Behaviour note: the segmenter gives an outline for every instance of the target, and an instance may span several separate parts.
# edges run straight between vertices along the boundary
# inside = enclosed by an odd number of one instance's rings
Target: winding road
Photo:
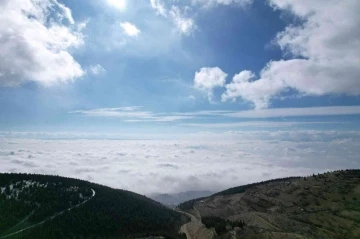
[[[185,215],[191,218],[191,221],[185,224],[181,227],[180,232],[185,233],[187,238],[188,239],[210,239],[214,238],[214,232],[211,230],[206,228],[204,224],[201,222],[201,218],[197,218],[193,215],[190,213],[185,212],[180,210],[181,209],[177,209],[176,211]],[[196,208],[193,209],[197,210]]]
[[[60,212],[55,213],[54,215],[49,217],[42,221],[38,223],[25,228],[15,232],[9,234],[4,236],[0,237],[0,239],[7,238],[14,235],[30,229],[35,227],[41,225],[50,220],[52,220],[58,216],[63,214],[63,213],[67,211],[71,211],[71,210],[80,206],[87,202],[95,196],[96,192],[92,189],[91,188],[92,192],[92,196],[86,200],[78,204],[71,207]]]

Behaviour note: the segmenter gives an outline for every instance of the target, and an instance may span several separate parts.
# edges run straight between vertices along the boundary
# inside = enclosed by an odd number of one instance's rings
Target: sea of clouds
[[[137,192],[142,194],[161,193],[173,193],[191,190],[205,190],[216,191],[248,183],[286,176],[308,175],[329,170],[348,168],[360,168],[360,132],[314,131],[278,131],[276,132],[229,132],[220,134],[210,133],[200,133],[184,139],[168,140],[153,140],[85,139],[62,139],[53,137],[44,138],[45,134],[41,134],[42,139],[34,137],[26,138],[29,134],[18,134],[0,133],[0,172],[14,172],[52,174],[83,179],[109,186]]]

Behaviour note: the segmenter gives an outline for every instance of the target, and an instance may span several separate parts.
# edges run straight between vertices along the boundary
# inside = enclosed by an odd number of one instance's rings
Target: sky
[[[217,166],[223,174],[227,170],[260,167],[250,182],[283,175],[304,174],[345,167],[358,168],[360,117],[360,20],[358,0],[320,0],[316,1],[266,0],[68,0],[0,0],[0,162],[0,171],[53,173],[98,181],[115,187],[132,188],[142,193],[162,191],[171,192],[192,189],[218,190],[248,181],[247,175],[239,176],[234,172],[216,183],[207,184]],[[165,179],[174,183],[162,188],[156,185]],[[142,184],[147,181],[154,183],[153,189],[146,189]],[[238,165],[233,167],[240,151],[244,152]],[[117,162],[130,163],[124,170]],[[143,175],[130,183],[132,175]],[[148,162],[146,168],[140,170],[144,160]],[[209,166],[202,174],[200,170],[205,164]],[[87,149],[93,160],[85,157]],[[200,181],[196,184],[188,183],[193,179]],[[129,171],[122,176],[121,170]]]

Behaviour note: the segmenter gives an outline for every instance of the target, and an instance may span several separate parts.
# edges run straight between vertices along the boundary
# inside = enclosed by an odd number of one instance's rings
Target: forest
[[[0,174],[0,186],[1,190],[0,199],[0,238],[22,229],[43,221],[43,223],[20,233],[12,235],[6,238],[116,238],[130,238],[150,236],[163,236],[167,238],[185,238],[183,234],[179,236],[178,231],[181,225],[186,222],[188,218],[144,196],[128,191],[115,189],[81,180],[54,176],[27,174]],[[96,195],[91,198],[93,189]]]
[[[227,232],[229,226],[229,230],[231,230],[236,227],[243,228],[244,228],[245,224],[244,222],[240,220],[238,221],[233,221],[222,219],[224,218],[217,217],[211,216],[213,217],[202,217],[202,222],[206,227],[207,228],[214,228],[218,236],[219,235],[220,235]]]

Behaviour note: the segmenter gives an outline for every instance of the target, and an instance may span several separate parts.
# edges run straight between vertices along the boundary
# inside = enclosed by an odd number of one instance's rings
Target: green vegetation
[[[0,174],[0,186],[1,190],[0,197],[0,237],[38,223],[44,221],[44,223],[7,238],[104,238],[130,238],[152,236],[164,236],[168,238],[186,238],[178,233],[180,226],[188,220],[182,215],[165,207],[158,203],[141,195],[123,190],[118,190],[85,181],[55,176],[20,174]],[[92,197],[92,189],[97,193]]]
[[[204,197],[191,200],[182,203],[177,206],[182,210],[191,210],[196,202],[203,200],[207,198],[211,198],[217,196],[222,196],[235,194],[239,193],[243,193],[248,189],[255,186],[266,184],[272,182],[276,182],[287,181],[301,178],[299,177],[289,177],[285,178],[281,178],[264,181],[259,182],[240,186],[234,187],[214,194],[208,197]]]
[[[261,239],[272,238],[286,238],[290,239],[301,238],[332,239],[360,239],[360,170],[339,170],[337,171],[298,178],[289,178],[273,180],[232,188],[205,198],[192,200],[181,205],[186,208],[187,212],[201,218],[203,224],[208,228],[214,228],[218,235],[214,238],[257,238]],[[235,230],[229,221],[235,219],[245,223],[241,230]]]
[[[197,202],[202,200],[206,198],[207,197],[201,197],[203,198],[199,198],[187,201],[182,203],[178,205],[178,208],[184,211],[190,210],[193,209],[194,204]]]
[[[266,184],[273,182],[289,181],[292,180],[301,178],[299,177],[288,177],[286,178],[281,178],[268,180],[250,184],[245,185],[231,188],[228,189],[214,194],[211,196],[222,196],[235,194],[240,193],[244,193],[247,189],[252,188],[252,187],[261,185]]]
[[[231,229],[236,228],[234,227],[244,228],[245,224],[243,221],[231,221],[223,219],[219,217],[202,217],[202,222],[206,227],[207,228],[214,228],[218,236],[219,235],[220,235],[227,232],[227,227],[231,227]]]

